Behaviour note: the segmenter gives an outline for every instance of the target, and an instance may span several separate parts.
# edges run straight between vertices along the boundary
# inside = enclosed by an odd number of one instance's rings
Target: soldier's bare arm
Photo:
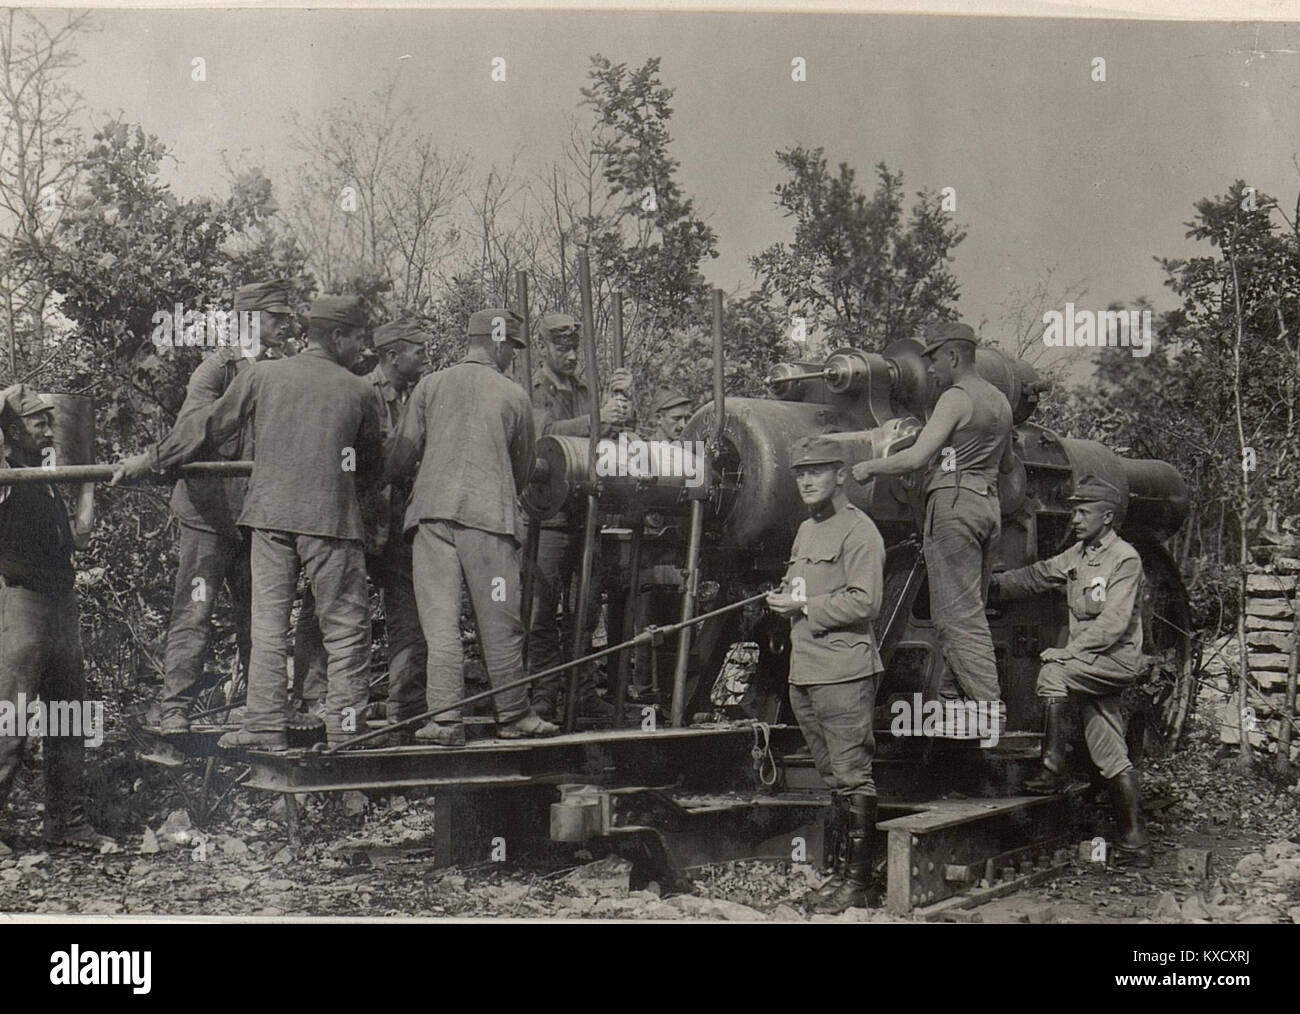
[[[941,395],[930,418],[912,446],[890,457],[860,462],[853,467],[854,477],[861,482],[874,475],[902,475],[922,469],[950,440],[953,433],[970,415],[971,408],[968,396],[962,390],[951,388]]]

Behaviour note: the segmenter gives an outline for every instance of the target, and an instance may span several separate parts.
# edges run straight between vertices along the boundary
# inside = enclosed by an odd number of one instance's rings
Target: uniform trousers
[[[444,520],[420,521],[413,544],[415,587],[420,622],[427,640],[427,711],[443,707],[464,699],[463,654],[460,626],[463,581],[469,592],[489,681],[494,689],[523,678],[523,630],[521,616],[520,548],[514,537],[488,532]],[[527,688],[519,687],[494,696],[493,703],[498,723],[513,721],[528,710]],[[459,708],[433,716],[435,722],[453,724],[463,719]]]
[[[1000,508],[997,496],[985,496],[968,489],[949,487],[930,492],[927,502],[923,549],[928,577],[931,617],[947,669],[939,688],[941,696],[956,697],[959,692],[974,701],[996,701],[1001,698],[992,637],[985,614],[991,576],[994,545],[1000,532]]]
[[[542,527],[540,532],[536,567],[534,574],[532,615],[529,636],[529,669],[534,673],[561,664],[569,658],[568,645],[563,643],[557,612],[561,599],[581,565],[583,542],[581,534],[564,529]],[[583,629],[581,654],[589,654],[601,603],[600,560],[593,560],[592,585]],[[535,684],[532,693],[533,700],[556,704],[562,687],[567,686],[569,673],[561,673]],[[577,607],[577,591],[570,597],[565,640],[572,638],[572,613]],[[594,683],[589,667],[584,666],[581,681],[583,688],[589,691]],[[618,633],[614,633],[610,643],[617,643]]]
[[[204,662],[211,642],[212,620],[216,595],[224,583],[232,600],[239,660],[247,672],[251,643],[251,581],[248,537],[245,530],[234,536],[207,531],[188,525],[182,521],[179,525],[178,563],[165,654],[165,673],[161,712],[163,717],[188,714],[199,688]]]
[[[0,587],[0,700],[17,709],[19,693],[29,702],[38,696],[45,702],[81,702],[85,696],[85,678],[76,599],[73,589],[55,598],[37,591],[7,583]],[[82,802],[85,780],[84,737],[46,736],[44,744],[44,768],[47,825],[64,823],[71,809]],[[0,735],[0,810],[4,806],[16,777],[27,740],[25,736],[27,711],[15,714],[15,735]]]
[[[388,719],[398,721],[420,714],[425,702],[426,642],[420,623],[414,587],[411,544],[399,537],[388,542],[381,554],[366,556],[366,568],[372,584],[381,592],[388,648]],[[314,596],[309,586],[305,592],[294,643],[294,684],[298,695],[305,700],[314,701],[325,695],[325,660]]]
[[[882,674],[878,674],[832,684],[804,685],[789,684],[789,697],[798,724],[811,753],[818,772],[829,788],[845,793],[876,795],[873,768],[875,745],[873,726],[874,703]]]
[[[311,584],[326,657],[326,726],[330,738],[363,732],[363,710],[367,704],[371,648],[371,624],[362,541],[253,528],[251,561],[253,592],[252,646],[245,727],[253,731],[283,731],[289,715],[287,679],[290,618],[300,572],[304,570]]]
[[[1133,683],[1135,677],[1128,673],[1117,675],[1084,670],[1081,666],[1066,661],[1045,663],[1040,670],[1037,681],[1037,692],[1040,697],[1059,699],[1074,696],[1079,702],[1085,740],[1090,756],[1103,778],[1111,779],[1131,767],[1126,741],[1126,725],[1121,696],[1122,691]]]

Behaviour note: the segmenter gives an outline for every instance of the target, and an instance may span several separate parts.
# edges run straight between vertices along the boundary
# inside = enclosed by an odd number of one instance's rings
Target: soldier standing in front
[[[243,372],[209,410],[180,422],[150,456],[153,468],[161,470],[197,459],[207,446],[219,446],[253,419],[256,454],[239,525],[251,529],[252,645],[245,724],[218,741],[223,748],[284,748],[289,717],[287,678],[290,616],[300,573],[305,571],[311,583],[327,656],[326,736],[335,745],[361,732],[368,695],[371,635],[358,490],[376,483],[383,471],[379,418],[371,386],[348,370],[364,346],[368,317],[359,297],[321,296],[311,305],[308,348],[291,358],[261,362]],[[138,457],[120,463],[113,481],[144,474]]]
[[[500,689],[524,676],[520,546],[522,530],[517,499],[533,464],[533,419],[528,394],[504,374],[521,342],[519,316],[507,308],[488,308],[472,314],[468,326],[470,348],[461,363],[422,379],[411,396],[410,404],[389,444],[386,477],[401,477],[418,469],[405,519],[405,530],[414,534],[414,569],[419,618],[428,642],[427,711],[444,709],[414,735],[418,741],[449,747],[465,745],[463,714],[453,706],[464,697],[463,654],[460,629],[462,576],[470,594],[489,681],[498,692],[493,699],[498,738],[509,739],[554,735],[560,730],[530,709],[526,688]]]
[[[912,446],[890,457],[856,463],[852,474],[861,483],[876,475],[903,475],[925,468],[924,488],[926,497],[923,545],[929,588],[930,612],[946,667],[938,690],[942,699],[960,698],[993,704],[999,731],[1004,721],[993,641],[985,613],[995,544],[1000,531],[999,474],[1014,468],[1011,408],[1004,394],[977,373],[975,365],[976,341],[973,330],[965,324],[945,322],[930,327],[922,354],[941,393],[924,428]],[[962,715],[961,709],[945,708],[945,717]],[[945,726],[945,735],[961,734],[957,728]]]
[[[871,890],[872,840],[878,808],[873,769],[875,743],[873,731],[874,704],[883,668],[872,625],[882,606],[885,550],[882,537],[869,517],[849,503],[843,488],[848,474],[839,445],[828,437],[804,437],[792,445],[791,463],[799,493],[811,516],[798,527],[782,589],[766,597],[771,610],[792,620],[789,685],[790,703],[820,775],[832,792],[848,800],[848,849],[831,878],[807,899],[815,913],[836,913],[876,902]]]
[[[1036,689],[1046,711],[1041,774],[1024,785],[1031,794],[1050,794],[1068,787],[1065,763],[1067,729],[1066,712],[1070,696],[1078,699],[1083,716],[1084,736],[1091,759],[1109,785],[1121,839],[1113,852],[1116,865],[1152,866],[1152,850],[1141,812],[1140,781],[1128,755],[1121,695],[1141,674],[1143,636],[1140,609],[1144,573],[1138,552],[1113,531],[1124,499],[1122,492],[1104,478],[1089,474],[1080,479],[1069,502],[1075,504],[1070,525],[1078,541],[1060,555],[993,577],[992,595],[1010,598],[1063,589],[1070,613],[1067,645],[1044,650]]]

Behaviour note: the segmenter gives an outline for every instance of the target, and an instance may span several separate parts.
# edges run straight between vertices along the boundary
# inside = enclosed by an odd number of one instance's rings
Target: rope
[[[778,769],[771,749],[770,740],[771,729],[770,724],[756,720],[753,727],[754,735],[754,745],[751,751],[754,769],[762,785],[770,788],[776,784],[778,776]],[[770,771],[770,777],[765,772]]]

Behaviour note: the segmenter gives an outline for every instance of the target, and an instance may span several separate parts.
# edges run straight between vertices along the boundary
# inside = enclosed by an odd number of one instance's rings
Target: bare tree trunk
[[[1238,707],[1238,724],[1240,735],[1239,767],[1248,769],[1252,765],[1253,755],[1247,718],[1249,711],[1249,680],[1247,646],[1245,624],[1247,569],[1249,554],[1250,489],[1249,470],[1246,466],[1248,448],[1243,421],[1241,355],[1243,336],[1239,279],[1232,244],[1228,242],[1225,246],[1225,254],[1231,270],[1234,307],[1234,338],[1233,353],[1234,409],[1240,455],[1240,493],[1238,527],[1239,545],[1238,573],[1239,581],[1239,606],[1237,614],[1237,636],[1239,651],[1240,688]]]

